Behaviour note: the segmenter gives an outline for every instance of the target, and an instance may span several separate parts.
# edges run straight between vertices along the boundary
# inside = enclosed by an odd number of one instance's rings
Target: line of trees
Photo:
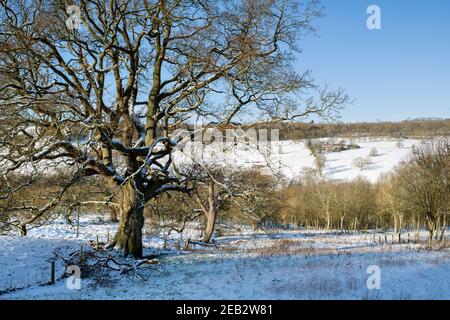
[[[319,174],[313,172],[299,183],[288,187],[285,192],[286,200],[281,216],[284,223],[317,228],[349,230],[374,229],[382,228],[400,232],[406,228],[417,230],[425,225],[429,233],[429,238],[443,240],[445,231],[447,227],[450,208],[450,147],[449,140],[430,140],[413,149],[411,159],[399,165],[393,172],[382,177],[375,185],[361,177],[349,182],[328,180]]]
[[[270,176],[262,175],[256,170],[230,170],[219,167],[199,167],[189,168],[191,176],[195,177],[196,183],[193,192],[189,194],[169,192],[148,202],[144,210],[147,223],[160,230],[164,229],[168,232],[183,232],[189,222],[199,222],[203,227],[201,238],[195,240],[207,243],[213,240],[217,221],[238,225],[242,224],[251,225],[255,228],[270,228],[274,226],[301,227],[330,230],[353,231],[372,229],[391,230],[396,233],[408,230],[417,234],[420,229],[426,228],[429,232],[429,240],[444,240],[450,209],[450,140],[432,140],[414,148],[411,158],[401,164],[392,172],[385,175],[375,184],[361,177],[348,181],[329,180],[317,170],[313,170],[307,174],[298,182],[287,185]],[[117,198],[105,184],[98,184],[92,179],[71,189],[70,196],[84,201],[72,201],[68,195],[62,199],[59,206],[45,216],[44,222],[62,212],[69,216],[74,210],[83,211],[100,211],[110,213],[118,207]],[[9,214],[20,212],[20,207],[12,203],[10,199],[0,200],[0,207],[14,208]],[[35,196],[37,192],[29,192],[25,186],[16,202],[19,203],[23,197]],[[58,188],[50,182],[49,186],[41,185],[41,191],[35,199],[43,199],[42,193],[46,188],[51,190]],[[15,217],[29,223],[29,214],[25,212]],[[9,224],[3,223],[4,228]]]
[[[329,123],[279,123],[275,125],[272,123],[260,123],[256,125],[248,125],[260,128],[277,128],[280,132],[280,140],[286,140],[309,139],[332,137],[349,137],[353,136],[357,137],[361,136],[374,137],[386,136],[400,138],[408,137],[419,138],[447,136],[450,131],[450,119],[430,120],[408,120],[397,122],[372,122],[350,123],[333,122]]]

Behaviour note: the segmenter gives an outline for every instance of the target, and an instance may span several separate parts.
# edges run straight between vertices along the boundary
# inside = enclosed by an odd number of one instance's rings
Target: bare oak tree
[[[347,102],[348,98],[342,90],[332,91],[319,89],[306,74],[297,74],[293,69],[294,55],[300,36],[314,30],[312,20],[322,14],[318,1],[270,0],[80,0],[75,2],[62,0],[0,0],[0,76],[1,172],[6,182],[11,173],[26,172],[30,166],[54,164],[67,169],[73,176],[44,207],[31,208],[34,222],[55,205],[74,180],[84,176],[102,176],[119,190],[120,224],[111,245],[137,258],[142,257],[142,230],[144,223],[143,209],[148,201],[168,191],[190,192],[191,177],[180,175],[173,169],[171,155],[176,143],[168,136],[173,128],[193,117],[219,117],[223,123],[230,122],[235,115],[251,109],[258,114],[277,120],[292,120],[313,113],[330,117]],[[76,4],[78,9],[67,15],[67,7]],[[307,92],[301,101],[296,95]],[[217,100],[227,101],[227,106]]]

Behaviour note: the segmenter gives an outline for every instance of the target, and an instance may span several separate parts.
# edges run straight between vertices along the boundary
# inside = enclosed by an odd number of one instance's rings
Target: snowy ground
[[[45,284],[50,280],[50,261],[57,255],[66,258],[83,244],[85,253],[89,251],[88,239],[103,241],[116,225],[105,222],[98,222],[98,218],[85,218],[80,227],[80,238],[76,239],[75,228],[62,221],[56,221],[51,225],[34,229],[27,238],[0,236],[0,299],[450,299],[450,250],[431,251],[423,250],[422,245],[407,243],[407,233],[403,235],[404,244],[398,244],[398,238],[387,235],[387,245],[382,234],[346,234],[313,230],[279,230],[268,233],[260,232],[254,234],[246,228],[230,230],[217,239],[215,248],[191,245],[188,249],[179,249],[177,237],[172,237],[164,249],[162,238],[148,234],[145,239],[146,253],[157,253],[164,254],[157,258],[158,264],[144,265],[135,272],[121,274],[114,270],[98,276],[82,277],[80,290],[67,289],[67,277],[63,277],[66,268],[60,258],[56,258],[58,282],[52,285]],[[371,290],[367,288],[368,268],[374,265],[381,269],[381,288]],[[116,258],[121,262],[133,264],[133,260]],[[377,243],[380,237],[383,243]]]

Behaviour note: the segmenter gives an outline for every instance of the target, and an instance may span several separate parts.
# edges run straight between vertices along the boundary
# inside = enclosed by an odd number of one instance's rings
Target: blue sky
[[[303,51],[298,58],[297,67],[299,71],[311,68],[313,76],[319,84],[344,88],[355,101],[352,105],[348,106],[343,113],[342,120],[347,122],[384,120],[395,121],[420,117],[439,117],[450,118],[450,0],[322,0],[326,15],[315,22],[319,29],[318,36],[309,35],[302,40],[301,46]],[[366,21],[369,16],[366,12],[368,5],[377,4],[381,9],[382,30],[369,30],[366,26]]]

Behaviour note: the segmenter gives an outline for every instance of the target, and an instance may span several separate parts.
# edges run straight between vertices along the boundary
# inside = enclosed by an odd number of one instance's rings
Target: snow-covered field
[[[156,253],[158,264],[144,265],[131,272],[122,273],[110,270],[98,276],[81,277],[81,289],[68,289],[67,284],[68,278],[64,274],[66,267],[60,257],[66,257],[80,250],[81,243],[85,254],[91,251],[87,240],[103,241],[117,225],[106,222],[99,222],[98,217],[84,218],[80,227],[80,238],[76,239],[75,228],[62,221],[56,221],[51,225],[34,229],[27,238],[0,236],[0,299],[450,299],[450,250],[426,251],[421,244],[406,243],[407,234],[403,234],[404,244],[398,244],[397,237],[387,236],[388,243],[378,243],[379,235],[383,240],[385,235],[368,233],[350,234],[312,230],[274,230],[269,233],[261,232],[254,233],[249,229],[231,229],[217,239],[214,247],[192,245],[188,248],[179,248],[176,236],[165,243],[157,235],[147,234],[145,238],[146,253]],[[380,289],[368,289],[367,282],[371,265],[380,268]],[[50,279],[50,262],[55,258],[58,281],[51,285],[47,284]],[[114,256],[119,262],[137,265],[133,260]],[[113,252],[98,252],[105,256]],[[195,235],[195,227],[189,236]]]
[[[259,149],[254,145],[246,146],[243,142],[236,145],[218,144],[212,144],[201,149],[191,146],[185,154],[177,153],[174,158],[179,162],[189,162],[190,158],[198,159],[203,157],[205,163],[209,164],[214,163],[232,167],[260,168],[269,173],[279,173],[289,178],[298,178],[309,169],[315,168],[314,157],[306,146],[306,141],[281,141],[265,145],[261,144]],[[329,178],[334,179],[351,180],[361,175],[374,183],[384,173],[390,172],[400,162],[406,160],[411,154],[413,145],[420,145],[421,141],[413,139],[401,139],[385,138],[366,138],[344,139],[348,143],[356,144],[361,148],[339,152],[330,152],[325,154],[325,167],[323,173]],[[372,163],[362,171],[353,164],[355,159],[369,157],[370,153],[374,147],[379,154],[370,158]],[[331,139],[318,139],[324,141]]]

